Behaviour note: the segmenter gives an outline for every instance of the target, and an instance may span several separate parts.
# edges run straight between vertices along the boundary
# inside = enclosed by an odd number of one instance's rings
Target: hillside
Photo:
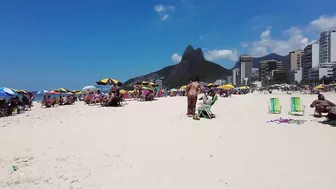
[[[124,83],[124,87],[128,88],[132,87],[134,83],[140,82],[146,80],[146,81],[151,80],[156,80],[161,78],[163,82],[163,85],[169,88],[178,87],[182,86],[189,82],[190,78],[197,76],[203,81],[208,82],[213,81],[217,79],[225,79],[227,76],[231,75],[231,71],[215,63],[205,60],[204,55],[201,48],[195,49],[189,45],[185,50],[179,63],[175,65],[168,66],[157,71],[141,76],[130,79]]]
[[[275,53],[273,53],[266,55],[267,56],[253,58],[253,63],[252,67],[255,68],[259,68],[259,62],[262,60],[272,60],[270,59],[278,60],[282,61],[284,65],[284,68],[287,70],[289,70],[289,61],[288,56],[282,56]],[[240,67],[240,63],[239,61],[235,64],[234,68],[238,68]]]

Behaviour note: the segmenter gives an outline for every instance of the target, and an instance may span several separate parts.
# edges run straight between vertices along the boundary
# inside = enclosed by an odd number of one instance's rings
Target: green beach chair
[[[303,116],[304,115],[305,107],[303,104],[303,102],[300,97],[291,97],[290,114],[293,115],[299,115]]]
[[[203,118],[210,119],[214,118],[214,114],[211,112],[211,108],[214,103],[216,102],[218,97],[217,96],[216,94],[212,99],[210,105],[203,105],[197,109],[198,113],[199,114],[197,114],[199,118]]]
[[[281,112],[281,107],[280,103],[279,98],[270,98],[269,103],[269,113],[272,114],[280,114]]]

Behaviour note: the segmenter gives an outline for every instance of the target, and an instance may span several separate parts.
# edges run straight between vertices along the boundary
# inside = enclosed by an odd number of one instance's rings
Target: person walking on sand
[[[197,99],[198,91],[202,89],[201,88],[198,77],[195,77],[195,79],[191,81],[188,85],[186,89],[187,97],[187,101],[188,105],[187,110],[187,115],[190,117],[195,116],[196,108]]]

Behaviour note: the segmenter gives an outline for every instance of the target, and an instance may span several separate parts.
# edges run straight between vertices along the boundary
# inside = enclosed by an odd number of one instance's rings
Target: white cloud
[[[322,16],[317,19],[310,22],[310,27],[317,32],[321,32],[325,30],[332,29],[336,28],[336,15],[332,16]]]
[[[250,45],[246,42],[242,42],[240,43],[243,48],[248,48],[249,46]]]
[[[172,61],[176,63],[179,63],[180,62],[182,57],[179,55],[177,54],[179,53],[174,53],[171,58],[172,58]]]
[[[170,13],[175,11],[175,7],[170,5],[166,5],[158,4],[160,5],[155,5],[154,7],[154,11],[157,12],[157,13],[160,17],[162,21],[166,21],[170,16]]]
[[[270,53],[276,53],[282,55],[287,55],[290,51],[298,49],[302,49],[306,46],[312,42],[308,38],[303,35],[303,31],[300,29],[296,27],[292,27],[285,31],[284,34],[288,36],[288,40],[281,40],[273,39],[271,35],[271,27],[267,27],[266,30],[261,33],[259,41],[255,41],[251,43],[250,48],[250,54],[253,56],[262,56],[266,55]]]
[[[205,54],[205,59],[211,61],[224,59],[228,59],[233,61],[237,61],[238,59],[238,53],[236,49],[231,50],[221,49],[216,49],[212,50],[208,50]]]

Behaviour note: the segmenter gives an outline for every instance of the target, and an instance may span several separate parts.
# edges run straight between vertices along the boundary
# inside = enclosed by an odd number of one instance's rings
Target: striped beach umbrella
[[[65,88],[59,88],[54,90],[54,91],[61,93],[66,93],[71,91]]]
[[[27,94],[27,91],[23,90],[19,90],[17,89],[11,88],[11,90],[16,92],[20,94]]]
[[[47,90],[43,90],[43,89],[39,91],[35,94],[41,94],[48,93],[48,91]]]
[[[14,96],[19,94],[15,91],[9,88],[5,87],[0,87],[0,96],[5,97],[10,96]]]
[[[122,86],[122,83],[118,80],[110,78],[104,78],[106,79],[102,79],[96,82],[98,85],[113,85]]]

